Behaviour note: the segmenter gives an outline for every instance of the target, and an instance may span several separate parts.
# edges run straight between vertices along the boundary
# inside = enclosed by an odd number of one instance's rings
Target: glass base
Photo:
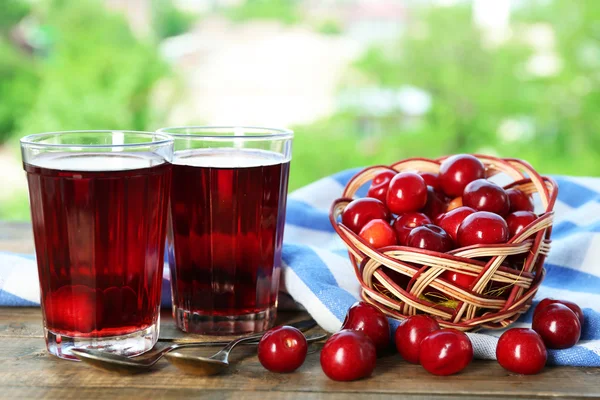
[[[176,322],[176,326],[184,332],[211,335],[235,335],[264,332],[274,326],[276,315],[276,307],[274,306],[260,312],[255,313],[227,316],[219,316],[204,314],[183,309],[173,306],[173,315]]]
[[[153,348],[158,339],[159,333],[159,320],[157,323],[145,329],[125,335],[95,338],[87,338],[67,336],[53,332],[45,328],[45,335],[48,352],[62,359],[80,361],[71,353],[70,349],[77,348],[97,349],[111,353],[127,356],[135,356],[143,353]]]

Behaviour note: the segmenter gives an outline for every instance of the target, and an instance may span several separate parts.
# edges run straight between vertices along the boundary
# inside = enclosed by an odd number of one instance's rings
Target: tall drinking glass
[[[281,262],[281,254],[289,171],[293,133],[289,130],[243,127],[175,127],[158,130],[174,136],[175,144],[168,239],[168,255],[171,275],[173,314],[177,325],[182,331],[207,334],[237,334],[262,331],[272,327],[275,318]]]
[[[21,139],[22,158],[28,181],[32,221],[39,275],[45,334],[48,351],[61,358],[76,359],[69,350],[74,347],[97,348],[124,355],[135,355],[151,349],[158,338],[161,289],[171,172],[173,140],[164,134],[123,131],[82,131],[47,133],[27,136]]]

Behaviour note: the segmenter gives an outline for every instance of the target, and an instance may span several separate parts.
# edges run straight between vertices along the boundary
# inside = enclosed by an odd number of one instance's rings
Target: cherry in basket
[[[525,211],[534,212],[534,206],[532,200],[530,196],[517,189],[509,189],[505,191],[509,198],[510,206],[510,212],[521,211]]]
[[[450,251],[453,247],[453,243],[450,237],[441,227],[431,224],[427,224],[413,229],[408,236],[407,241],[407,246],[443,253]]]
[[[506,222],[501,216],[490,212],[480,211],[467,216],[460,225],[457,234],[457,240],[460,247],[462,247],[479,244],[496,244],[508,242],[509,237],[509,230]]]
[[[485,179],[478,179],[471,182],[465,187],[462,199],[464,205],[479,211],[486,211],[495,213],[501,216],[506,216],[510,210],[509,198],[504,189],[496,184]]]
[[[423,213],[413,212],[411,213],[406,213],[399,216],[395,219],[393,223],[393,227],[396,232],[399,244],[406,246],[407,242],[408,236],[413,229],[417,227],[422,225],[431,224],[431,219]]]
[[[466,154],[460,154],[449,157],[440,164],[439,182],[441,187],[445,194],[453,198],[462,196],[465,188],[469,183],[477,179],[485,178],[485,168],[482,162],[474,156]]]
[[[388,220],[390,215],[388,210],[382,202],[376,199],[370,198],[360,198],[349,203],[342,214],[342,223],[351,230],[357,234],[370,221],[376,219]]]
[[[387,206],[390,211],[395,214],[400,214],[408,212],[415,212],[420,210],[426,205],[427,199],[427,186],[423,178],[418,174],[410,172],[402,172],[394,176],[390,182],[387,194],[386,201]]]
[[[514,237],[526,228],[526,227],[537,219],[537,215],[532,212],[528,211],[517,211],[508,215],[506,219],[507,224],[509,229],[509,233],[510,237]]]
[[[375,176],[367,193],[367,197],[369,197],[377,199],[384,203],[386,202],[386,198],[390,182],[397,172],[392,170],[387,170],[382,172]]]
[[[376,249],[397,244],[397,240],[396,233],[393,228],[389,225],[387,221],[380,219],[375,219],[368,222],[360,231],[359,236],[366,240],[372,247]]]

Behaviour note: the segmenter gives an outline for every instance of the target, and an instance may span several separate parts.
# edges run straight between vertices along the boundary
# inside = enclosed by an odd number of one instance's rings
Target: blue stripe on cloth
[[[292,270],[337,319],[343,321],[349,306],[353,304],[356,300],[354,296],[345,290],[339,287],[335,278],[327,266],[319,256],[308,246],[288,244],[283,247],[282,255],[284,263]]]
[[[360,167],[343,171],[333,175],[332,178],[342,185],[342,186],[346,186],[346,185],[354,175],[364,168]]]
[[[581,346],[575,346],[571,348],[559,350],[548,350],[548,364],[553,365],[565,365],[572,366],[591,367],[600,365],[600,355],[588,349]]]
[[[594,294],[598,294],[600,286],[600,277],[573,269],[557,265],[546,263],[545,265],[547,272],[545,279],[544,277],[543,285],[548,287],[562,289],[571,288],[575,291]]]
[[[572,207],[577,208],[592,200],[600,198],[600,193],[599,193],[577,183],[563,176],[553,176],[559,187],[558,199],[562,202]]]
[[[552,239],[557,239],[565,236],[583,233],[600,233],[600,221],[596,221],[590,224],[586,225],[578,225],[570,221],[560,221],[553,226],[552,235]]]
[[[39,306],[39,303],[34,302],[26,300],[7,292],[3,290],[0,290],[0,303],[2,306],[23,307]]]
[[[286,224],[289,224],[305,228],[332,233],[335,231],[329,220],[329,215],[328,211],[321,210],[317,209],[306,203],[295,199],[288,199],[286,214]]]

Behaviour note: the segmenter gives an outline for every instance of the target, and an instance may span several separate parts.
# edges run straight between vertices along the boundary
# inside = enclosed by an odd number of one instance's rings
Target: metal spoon
[[[205,357],[182,354],[183,353],[173,352],[165,355],[168,361],[184,372],[201,376],[208,376],[218,374],[229,367],[228,357],[233,348],[239,344],[257,339],[263,335],[256,335],[251,337],[241,338],[233,341],[217,353],[210,357]],[[327,337],[326,333],[307,337],[307,342],[312,342],[321,340]]]
[[[227,345],[231,341],[216,341],[214,342],[175,343],[156,352],[135,357],[129,357],[95,349],[77,348],[71,349],[71,353],[80,360],[93,366],[106,370],[127,373],[134,373],[146,371],[156,364],[166,353],[176,349],[194,347],[203,347],[221,345]],[[315,326],[316,322],[312,319],[308,319],[289,324],[303,331],[305,331]],[[245,338],[254,338],[245,344],[258,344],[257,339],[261,338],[263,334],[256,334]]]

